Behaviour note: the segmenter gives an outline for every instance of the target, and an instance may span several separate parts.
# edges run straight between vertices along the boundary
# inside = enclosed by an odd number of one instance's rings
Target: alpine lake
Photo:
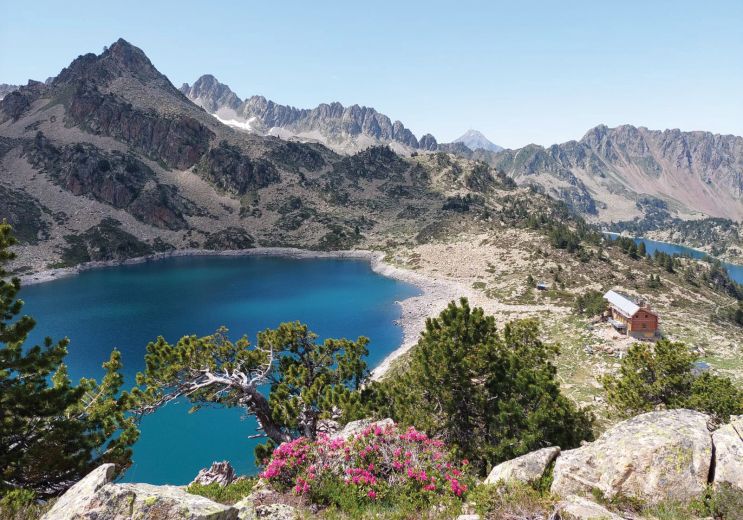
[[[121,350],[127,389],[134,384],[134,375],[143,369],[146,345],[160,336],[173,343],[185,335],[208,335],[225,325],[234,341],[245,334],[254,343],[257,332],[290,320],[306,323],[320,338],[369,337],[368,369],[372,369],[402,343],[402,329],[394,323],[400,318],[399,301],[421,293],[415,286],[376,274],[366,260],[321,258],[303,259],[269,256],[190,256],[91,270],[45,283],[24,286],[20,295],[25,303],[23,311],[38,321],[28,344],[39,344],[46,337],[71,339],[66,360],[73,382],[82,377],[102,378],[102,365],[114,348]],[[229,460],[239,474],[255,474],[253,447],[264,440],[251,438],[256,432],[256,421],[241,409],[208,407],[190,414],[191,403],[181,401],[169,404],[142,420],[140,439],[134,447],[133,466],[124,474],[123,481],[184,485],[191,481],[201,468],[207,467],[214,461]]]

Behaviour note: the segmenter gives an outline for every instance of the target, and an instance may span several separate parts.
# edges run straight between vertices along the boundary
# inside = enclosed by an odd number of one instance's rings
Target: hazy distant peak
[[[474,129],[470,129],[453,142],[456,143],[462,143],[470,149],[473,150],[482,149],[495,152],[503,150],[502,147],[493,143],[489,140],[480,132]]]

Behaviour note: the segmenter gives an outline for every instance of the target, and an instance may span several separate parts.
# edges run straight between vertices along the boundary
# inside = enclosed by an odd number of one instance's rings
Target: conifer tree
[[[105,375],[100,384],[92,379],[83,379],[75,386],[69,379],[64,359],[67,353],[68,339],[54,342],[48,337],[43,344],[29,347],[25,345],[29,334],[36,324],[32,317],[20,316],[23,302],[17,298],[21,286],[18,279],[7,280],[8,274],[2,266],[15,257],[9,248],[15,243],[10,226],[3,222],[0,226],[0,493],[23,488],[41,496],[50,496],[61,492],[102,462],[115,462],[120,472],[130,465],[131,448],[138,435],[133,419],[126,415],[128,396],[119,392],[122,382],[120,352],[113,351],[108,361],[104,363]]]
[[[471,309],[466,299],[462,299],[458,306],[454,301],[436,318],[429,319],[418,343],[413,349],[409,366],[402,372],[369,390],[379,415],[389,415],[401,423],[412,425],[455,446],[460,456],[467,457],[481,473],[500,462],[542,447],[556,445],[566,448],[575,447],[582,440],[591,438],[593,417],[580,410],[567,398],[561,394],[552,360],[557,352],[556,348],[545,344],[539,339],[538,324],[532,320],[511,322],[500,332],[492,316],[486,316],[481,308]]]
[[[345,420],[357,417],[353,414],[362,408],[358,392],[366,372],[367,339],[361,336],[355,341],[344,339],[328,339],[320,343],[306,325],[293,322],[280,324],[277,329],[259,332],[256,345],[251,345],[245,336],[234,342],[229,339],[225,327],[206,337],[185,336],[175,344],[168,343],[161,337],[148,345],[145,360],[145,371],[137,375],[138,387],[132,390],[140,414],[150,413],[173,400],[182,397],[189,399],[197,409],[206,404],[240,407],[256,418],[268,444],[255,450],[260,463],[274,446],[301,436],[315,439],[320,418],[337,418]]]

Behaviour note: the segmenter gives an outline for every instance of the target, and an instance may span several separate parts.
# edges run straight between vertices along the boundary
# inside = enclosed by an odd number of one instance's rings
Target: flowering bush
[[[454,462],[442,443],[412,428],[402,431],[394,424],[384,426],[372,425],[349,439],[322,436],[313,442],[303,437],[281,445],[276,449],[261,476],[281,490],[305,496],[314,503],[357,506],[371,503],[404,501],[421,505],[444,499],[457,499],[463,497],[470,484],[466,460]]]

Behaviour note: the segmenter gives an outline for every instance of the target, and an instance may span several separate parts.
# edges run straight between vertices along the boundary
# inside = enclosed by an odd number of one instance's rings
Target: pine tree
[[[638,257],[638,248],[637,244],[633,241],[629,244],[628,251],[628,255],[633,259],[637,259]]]
[[[378,415],[389,415],[401,423],[412,425],[453,445],[460,456],[467,457],[481,473],[500,462],[542,447],[556,445],[566,448],[577,446],[581,440],[590,439],[593,419],[591,415],[577,409],[571,401],[561,394],[552,361],[558,349],[540,342],[537,322],[530,320],[511,322],[500,333],[492,316],[486,316],[481,308],[471,309],[466,299],[462,299],[459,305],[453,302],[437,317],[427,321],[425,330],[413,351],[407,368],[371,390]]]
[[[197,408],[209,404],[242,408],[256,419],[268,444],[256,448],[256,457],[261,463],[275,446],[301,436],[313,439],[317,434],[319,421],[324,418],[355,419],[359,410],[364,410],[360,400],[359,388],[366,373],[367,338],[360,337],[355,341],[344,339],[328,339],[322,342],[303,323],[281,323],[277,329],[260,331],[256,344],[252,346],[245,336],[234,342],[229,339],[225,327],[206,337],[184,336],[175,344],[168,343],[161,337],[147,346],[144,372],[137,374],[137,387],[131,390],[140,416],[149,413],[180,397],[187,397]]]
[[[16,277],[8,281],[4,265],[15,257],[9,248],[15,243],[10,226],[3,222],[0,226],[0,493],[23,488],[42,496],[53,495],[65,489],[102,462],[115,462],[120,472],[130,465],[131,448],[138,435],[133,419],[126,415],[128,396],[119,392],[122,383],[120,354],[115,350],[104,365],[105,375],[100,385],[94,379],[83,379],[77,386],[71,383],[63,360],[67,353],[68,339],[54,342],[48,337],[41,346],[24,346],[29,334],[35,325],[33,318],[26,316],[19,317],[23,303],[17,298],[21,283]]]
[[[641,258],[645,258],[647,255],[646,246],[644,242],[645,241],[640,241],[640,242],[637,248],[637,253]]]

